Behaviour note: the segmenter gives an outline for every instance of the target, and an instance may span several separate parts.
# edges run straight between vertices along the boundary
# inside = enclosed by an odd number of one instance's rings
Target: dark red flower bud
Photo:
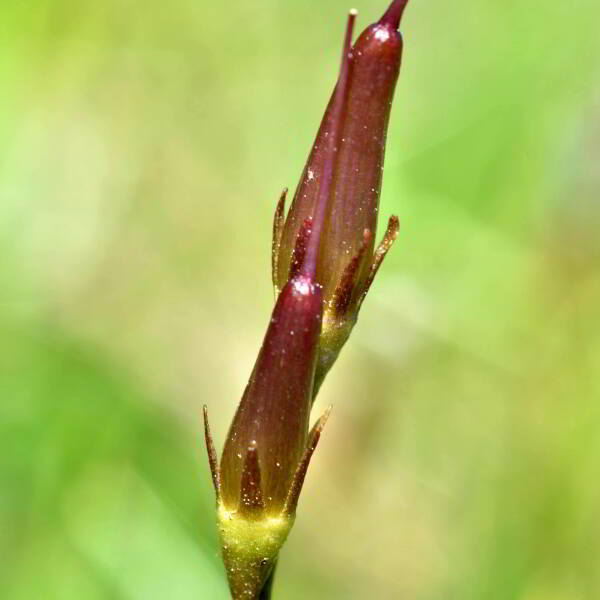
[[[232,510],[245,510],[245,501],[250,501],[251,491],[241,487],[248,452],[256,452],[260,471],[261,503],[270,514],[278,514],[282,511],[293,475],[307,444],[312,389],[322,314],[322,292],[308,278],[298,277],[288,282],[278,298],[260,353],[227,437],[221,460],[221,496],[224,506]]]
[[[279,552],[292,526],[299,496],[310,460],[329,412],[324,413],[309,433],[309,416],[314,393],[350,333],[363,299],[382,260],[396,235],[397,221],[393,216],[381,246],[373,250],[386,134],[392,97],[400,66],[402,40],[396,29],[406,0],[393,2],[380,21],[366,29],[351,48],[352,30],[356,12],[351,10],[346,31],[340,75],[288,216],[284,219],[285,192],[281,197],[275,216],[272,259],[274,281],[278,296],[259,355],[228,434],[219,466],[211,437],[205,408],[205,434],[210,466],[217,497],[217,515],[223,555],[233,599],[257,599],[271,574]]]
[[[374,252],[374,240],[382,179],[386,137],[392,101],[401,63],[402,38],[397,29],[407,0],[395,0],[380,20],[366,29],[351,48],[345,47],[339,79],[322,121],[286,220],[284,214],[285,193],[281,198],[275,215],[273,250],[273,279],[276,290],[281,290],[295,270],[294,250],[299,235],[304,235],[303,224],[321,211],[325,214],[322,229],[311,234],[319,237],[316,280],[323,288],[324,309],[323,328],[317,370],[315,392],[346,340],[356,320],[361,303],[387,250],[396,237],[399,222],[395,216],[391,218],[382,244]],[[353,16],[348,23],[350,33]]]
[[[277,301],[255,366],[227,436],[219,468],[205,413],[205,431],[211,469],[217,495],[218,519],[225,565],[234,598],[256,598],[274,566],[278,552],[292,526],[298,500],[308,465],[326,418],[322,416],[309,435],[309,418],[323,306],[321,289],[308,277],[300,275],[286,283]]]

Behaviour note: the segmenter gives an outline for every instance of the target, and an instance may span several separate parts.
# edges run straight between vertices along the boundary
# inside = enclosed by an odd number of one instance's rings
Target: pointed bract
[[[329,406],[322,416],[318,419],[310,433],[305,451],[298,465],[292,481],[284,507],[284,514],[290,517],[294,516],[296,511],[297,505],[311,458],[317,446],[320,436],[333,407]]]
[[[220,471],[217,456],[209,426],[208,413],[207,405],[203,405],[203,410],[204,424],[205,440],[212,480],[216,495],[217,503],[220,501]]]
[[[272,247],[271,253],[272,269],[272,281],[275,288],[277,288],[277,277],[279,253],[285,220],[285,202],[288,190],[287,188],[284,188],[277,204],[273,222]]]

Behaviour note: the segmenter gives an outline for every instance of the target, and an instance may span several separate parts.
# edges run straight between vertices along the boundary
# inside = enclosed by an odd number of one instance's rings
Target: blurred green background
[[[4,600],[159,600],[226,599],[228,595],[214,530],[213,496],[201,438],[201,405],[208,403],[219,449],[257,353],[272,306],[269,267],[271,217],[281,187],[295,187],[337,73],[347,2],[340,0],[206,2],[5,0],[0,5],[0,597]],[[391,120],[380,214],[398,213],[402,231],[368,298],[350,342],[323,387],[316,411],[331,403],[335,408],[308,476],[295,527],[281,556],[275,598],[454,600],[591,600],[600,598],[600,70],[597,1],[415,2],[406,10],[404,62]],[[386,1],[358,0],[359,30],[379,17]]]

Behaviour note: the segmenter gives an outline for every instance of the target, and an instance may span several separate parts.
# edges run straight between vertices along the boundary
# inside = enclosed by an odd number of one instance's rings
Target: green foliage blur
[[[228,595],[214,530],[214,498],[203,448],[201,406],[208,403],[217,448],[221,446],[262,340],[273,302],[269,271],[271,218],[281,187],[295,187],[337,74],[347,3],[341,0],[207,2],[6,0],[0,3],[0,597],[4,600],[225,600]],[[274,598],[450,600],[595,600],[600,596],[600,5],[595,1],[486,0],[474,3],[414,2],[404,15],[405,55],[389,131],[380,226],[391,212],[400,216],[401,232],[364,305],[359,323],[322,389],[315,411],[335,407],[310,468],[293,532],[282,552]],[[386,1],[358,0],[358,31],[380,16]]]

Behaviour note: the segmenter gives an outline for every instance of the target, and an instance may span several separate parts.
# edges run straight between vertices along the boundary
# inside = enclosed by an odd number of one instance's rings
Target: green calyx
[[[274,568],[280,549],[284,543],[294,522],[294,517],[283,514],[275,517],[264,515],[256,518],[227,509],[220,503],[217,510],[217,521],[223,557],[233,600],[256,600]]]
[[[263,496],[257,446],[253,444],[248,447],[240,483],[228,480],[229,470],[221,473],[209,427],[207,406],[204,406],[205,437],[210,467],[217,500],[217,524],[228,581],[233,600],[260,600],[268,597],[273,573],[279,552],[293,525],[299,497],[310,461],[330,412],[331,406],[317,420],[308,434],[304,451],[295,468],[287,489],[283,503],[270,496]],[[239,500],[231,503],[224,501],[222,491],[226,485],[239,485]]]

